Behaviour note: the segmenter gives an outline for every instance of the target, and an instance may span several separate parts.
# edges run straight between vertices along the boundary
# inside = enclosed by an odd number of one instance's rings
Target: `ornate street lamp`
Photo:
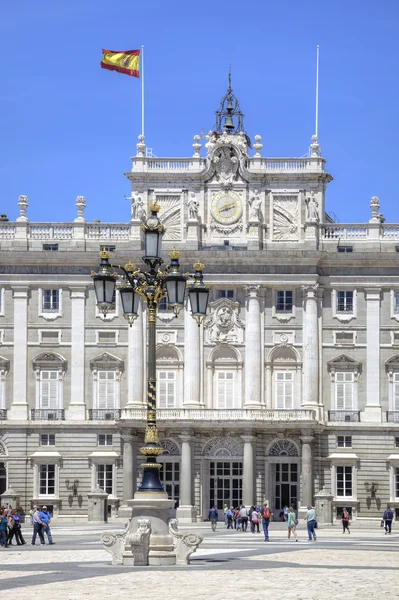
[[[180,274],[179,257],[180,253],[174,249],[169,254],[171,264],[162,272],[159,267],[164,263],[160,255],[163,235],[165,230],[158,217],[159,205],[154,201],[150,206],[151,214],[141,226],[144,234],[145,255],[142,260],[148,267],[148,271],[142,271],[130,261],[124,266],[116,266],[109,263],[110,254],[104,250],[99,253],[101,259],[99,273],[92,273],[97,301],[97,307],[104,315],[114,308],[113,303],[116,281],[120,283],[119,291],[124,315],[130,326],[138,316],[140,297],[147,301],[148,313],[148,344],[147,419],[145,435],[145,445],[139,450],[147,458],[143,466],[143,477],[138,492],[165,492],[159,477],[160,465],[157,461],[157,456],[163,453],[163,449],[159,444],[156,416],[156,318],[159,301],[166,296],[168,305],[177,315],[184,304],[185,290],[188,277],[192,278],[194,282],[189,285],[189,295],[193,318],[200,324],[206,313],[208,301],[209,289],[203,282],[203,265],[199,262],[194,264],[195,274]],[[124,274],[111,271],[116,268]]]

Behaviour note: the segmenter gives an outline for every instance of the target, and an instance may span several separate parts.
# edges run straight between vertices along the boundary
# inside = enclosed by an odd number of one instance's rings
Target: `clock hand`
[[[233,201],[232,203],[223,205],[219,210],[220,212],[228,209],[236,205],[235,204]]]

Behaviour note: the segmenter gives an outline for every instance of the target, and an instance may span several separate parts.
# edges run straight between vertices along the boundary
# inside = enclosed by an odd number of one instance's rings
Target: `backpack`
[[[268,507],[264,507],[263,512],[263,518],[266,519],[270,519],[271,513],[269,508]]]

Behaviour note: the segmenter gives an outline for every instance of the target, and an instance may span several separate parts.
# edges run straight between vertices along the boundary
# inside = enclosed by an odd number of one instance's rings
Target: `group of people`
[[[272,514],[267,502],[261,507],[252,505],[249,509],[242,505],[235,507],[228,507],[228,505],[224,505],[224,519],[227,529],[245,532],[247,532],[249,523],[251,534],[260,533],[260,526],[262,526],[265,542],[269,542],[269,526]],[[289,541],[292,538],[298,541],[296,529],[298,522],[297,514],[293,506],[289,506],[283,513],[283,520],[287,522],[287,532]],[[316,511],[314,507],[310,505],[307,508],[307,513],[305,518],[307,525],[308,541],[316,541],[317,537],[316,535],[317,523]],[[214,505],[209,512],[209,519],[211,523],[212,530],[215,531],[218,520],[218,511]]]
[[[27,544],[22,534],[21,521],[21,512],[19,508],[0,507],[0,547],[7,547],[12,546],[14,537],[18,546]],[[45,505],[40,510],[35,504],[29,512],[33,529],[31,544],[36,546],[36,539],[38,534],[41,545],[45,545],[45,539],[44,534],[46,534],[49,545],[54,545],[50,527],[51,516]]]

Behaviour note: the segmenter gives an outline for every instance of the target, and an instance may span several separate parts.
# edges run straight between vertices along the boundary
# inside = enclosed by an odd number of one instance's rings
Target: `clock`
[[[242,214],[242,202],[240,197],[237,193],[221,191],[219,192],[213,197],[211,207],[211,212],[215,220],[222,224],[228,225],[237,222]]]

